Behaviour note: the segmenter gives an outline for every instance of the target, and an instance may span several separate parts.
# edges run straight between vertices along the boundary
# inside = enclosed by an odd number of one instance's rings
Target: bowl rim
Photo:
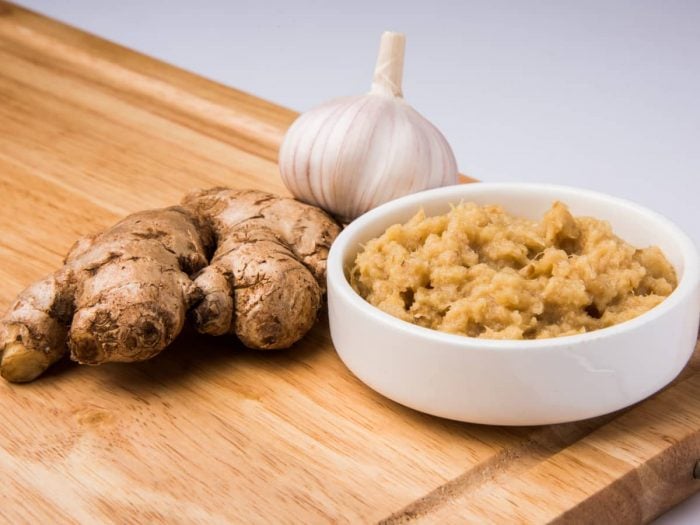
[[[700,255],[692,240],[680,227],[661,214],[629,200],[594,191],[573,186],[537,183],[503,182],[476,182],[442,187],[415,193],[387,202],[362,215],[347,225],[332,244],[329,252],[327,264],[327,287],[329,291],[332,287],[355,308],[363,311],[388,328],[402,331],[419,338],[442,343],[461,349],[470,348],[532,351],[538,349],[545,350],[553,347],[572,346],[633,331],[663,316],[682,302],[697,288],[700,281]],[[645,215],[673,233],[673,241],[678,245],[684,265],[683,274],[675,290],[663,301],[648,311],[632,319],[587,333],[532,340],[504,339],[485,339],[444,332],[420,326],[393,316],[366,301],[351,286],[346,276],[343,261],[350,248],[349,240],[385,216],[408,205],[417,204],[424,198],[445,197],[456,191],[469,193],[471,188],[489,191],[543,190],[564,193],[575,193],[588,198],[606,202],[613,206],[629,209]],[[467,199],[466,195],[459,198]]]

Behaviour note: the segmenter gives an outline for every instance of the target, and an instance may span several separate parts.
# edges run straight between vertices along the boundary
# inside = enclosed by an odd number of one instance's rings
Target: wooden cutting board
[[[27,385],[0,384],[0,514],[6,523],[192,523],[353,522],[419,523],[550,522],[632,523],[649,520],[700,488],[692,473],[700,452],[700,359],[695,358],[672,387],[625,412],[577,423],[536,428],[502,428],[458,423],[423,415],[384,399],[356,380],[337,358],[324,320],[291,351],[261,354],[244,349],[234,339],[207,338],[188,333],[155,360],[137,365],[108,365],[96,368],[60,364],[42,379]],[[4,307],[27,284],[55,268],[76,237],[104,228],[131,211],[173,204],[192,188],[222,185],[284,192],[275,163],[278,144],[296,113],[198,77],[0,1],[0,306]]]

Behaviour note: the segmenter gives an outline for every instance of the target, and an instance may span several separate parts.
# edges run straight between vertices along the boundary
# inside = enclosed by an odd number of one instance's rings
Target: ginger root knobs
[[[69,351],[72,360],[87,364],[140,361],[151,358],[168,346],[182,330],[188,310],[198,331],[213,335],[236,334],[246,346],[262,349],[287,348],[302,337],[314,324],[325,290],[325,265],[329,246],[339,232],[338,224],[318,208],[263,192],[217,188],[188,195],[181,206],[141,212],[129,216],[101,234],[79,240],[70,251],[61,269],[23,290],[0,322],[0,375],[12,382],[32,381]]]
[[[194,309],[194,323],[200,332],[215,335],[235,333],[242,342],[252,348],[268,349],[287,348],[310,329],[314,322],[325,290],[325,265],[329,246],[339,232],[338,226],[322,210],[291,199],[283,199],[263,192],[214,189],[193,194],[185,198],[183,205],[205,220],[215,238],[216,248],[210,263],[195,279],[195,284],[206,296]]]

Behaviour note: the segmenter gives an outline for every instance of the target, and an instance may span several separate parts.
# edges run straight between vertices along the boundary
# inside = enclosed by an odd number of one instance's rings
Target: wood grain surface
[[[700,452],[700,360],[696,357],[672,387],[625,412],[578,423],[536,428],[504,428],[463,424],[423,415],[395,404],[366,388],[345,369],[332,348],[325,320],[290,351],[262,354],[244,349],[233,339],[204,337],[187,332],[169,349],[148,363],[90,368],[61,363],[39,381],[25,385],[0,384],[0,521],[11,523],[300,523],[348,522],[425,523],[542,523],[547,522],[636,523],[650,519],[700,488],[692,473]],[[296,113],[198,77],[0,1],[0,299],[3,309],[22,287],[55,268],[76,237],[102,229],[130,211],[176,203],[188,190],[217,184],[284,192],[275,162],[279,142]]]

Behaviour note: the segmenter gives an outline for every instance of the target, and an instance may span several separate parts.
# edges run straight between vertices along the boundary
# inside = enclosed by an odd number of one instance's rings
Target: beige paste
[[[367,301],[394,316],[427,328],[474,337],[497,339],[535,339],[577,334],[611,326],[638,316],[662,302],[677,285],[676,273],[658,247],[638,249],[614,235],[608,222],[589,217],[573,217],[565,204],[556,201],[540,222],[512,216],[498,206],[461,203],[445,215],[426,217],[422,210],[405,224],[392,225],[378,238],[371,240],[357,256],[350,273],[351,285]]]

